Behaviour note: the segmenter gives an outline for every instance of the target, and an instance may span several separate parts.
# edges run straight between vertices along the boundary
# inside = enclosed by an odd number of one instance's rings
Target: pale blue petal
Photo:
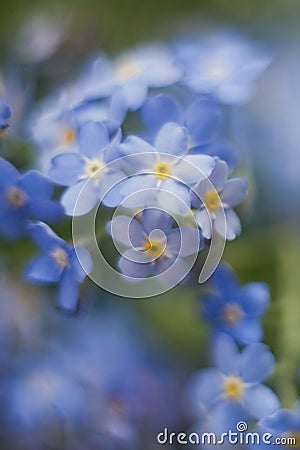
[[[189,391],[192,396],[194,402],[204,406],[211,406],[216,403],[219,399],[221,395],[222,391],[222,376],[220,372],[216,369],[207,369],[200,371],[194,375],[190,383],[189,387]]]
[[[168,179],[162,183],[161,187],[157,195],[157,199],[159,204],[165,212],[168,212],[184,216],[188,214],[190,210],[191,202],[189,193],[189,189],[183,184],[179,183],[172,179]]]
[[[256,385],[246,390],[243,399],[244,404],[245,408],[250,415],[256,419],[260,419],[269,415],[273,413],[278,410],[280,406],[278,398],[274,392],[268,387],[263,385]]]
[[[236,206],[244,200],[246,196],[247,192],[247,183],[244,179],[240,178],[233,178],[228,180],[225,185],[220,194],[223,203],[232,207]]]
[[[196,211],[196,220],[202,232],[202,234],[205,238],[209,239],[211,238],[212,230],[212,224],[211,219],[205,208],[201,208]]]
[[[80,151],[81,153],[91,159],[98,157],[101,153],[109,144],[109,136],[108,131],[106,127],[103,123],[99,122],[88,121],[81,126],[79,133],[78,139]]]
[[[68,312],[74,312],[77,310],[79,298],[79,289],[78,282],[75,278],[71,268],[65,270],[63,274],[59,285],[59,289],[58,306],[64,310]]]
[[[63,270],[55,261],[50,255],[41,255],[32,261],[27,268],[25,274],[26,279],[33,282],[44,283],[58,282],[60,280]]]
[[[173,221],[172,216],[159,209],[155,208],[148,208],[143,211],[142,220],[143,226],[145,230],[148,234],[153,230],[158,228],[162,230],[165,234],[169,233],[172,227],[172,223]]]
[[[241,356],[240,361],[240,373],[244,381],[250,383],[259,383],[265,379],[269,375],[273,368],[274,364],[274,357],[269,350],[267,346],[261,343],[255,343],[247,346],[244,350]]]
[[[221,110],[219,106],[214,102],[207,99],[203,98],[196,101],[190,105],[186,112],[186,119],[185,124],[189,131],[192,139],[192,144],[195,145],[205,144],[214,138],[220,128],[222,116]]]
[[[173,98],[164,94],[160,94],[155,96],[154,96],[147,99],[141,111],[142,116],[145,123],[149,130],[153,133],[158,131],[162,127],[164,123],[169,122],[173,122],[180,123],[180,111],[178,105]]]
[[[121,271],[124,275],[129,277],[132,278],[145,278],[149,276],[151,272],[153,267],[152,264],[141,264],[130,261],[127,259],[123,257],[121,257],[119,261],[118,265]]]
[[[99,193],[97,188],[94,182],[90,180],[82,180],[67,189],[62,196],[61,203],[64,208],[66,214],[72,216],[80,216],[86,214],[92,210],[96,205],[99,200]]]
[[[210,176],[215,165],[215,160],[209,156],[205,155],[190,155],[186,156],[174,166],[173,172],[174,176],[184,183],[189,185],[200,182]]]
[[[158,133],[155,140],[154,146],[158,152],[170,154],[179,156],[180,155],[184,155],[187,149],[188,143],[188,134],[187,129],[173,122],[169,122],[162,127]]]
[[[92,272],[93,268],[93,264],[91,256],[87,249],[81,247],[77,247],[71,250],[69,257],[70,263],[74,278],[77,282],[82,283],[86,276]]]
[[[54,157],[51,161],[51,166],[48,172],[49,177],[59,184],[65,186],[69,186],[75,184],[83,172],[84,168],[84,161],[79,153],[71,153],[66,152],[58,155]]]
[[[147,238],[147,235],[143,227],[139,221],[131,217],[125,216],[117,216],[112,219],[109,223],[107,229],[113,239],[124,245],[126,247],[139,247],[143,246],[144,242]]]
[[[238,368],[239,356],[237,344],[235,342],[231,337],[223,333],[219,333],[215,338],[213,344],[213,354],[215,363],[222,373],[226,375],[238,375]]]

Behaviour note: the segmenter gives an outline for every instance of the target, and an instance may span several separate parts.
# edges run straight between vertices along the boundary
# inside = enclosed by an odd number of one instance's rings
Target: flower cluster
[[[218,268],[211,279],[208,291],[201,296],[202,316],[212,327],[212,354],[214,367],[204,369],[194,374],[188,386],[188,399],[192,412],[198,423],[202,423],[202,432],[209,430],[218,436],[229,431],[254,432],[257,436],[268,432],[269,442],[259,442],[254,438],[248,442],[244,439],[244,448],[251,449],[264,447],[269,444],[295,447],[299,446],[299,404],[293,412],[280,407],[280,402],[274,391],[269,387],[262,383],[274,369],[275,359],[267,346],[261,342],[262,336],[262,330],[260,320],[268,305],[270,296],[268,286],[264,283],[254,282],[241,286],[232,268],[222,263]],[[241,422],[246,425],[242,431],[238,429]]]

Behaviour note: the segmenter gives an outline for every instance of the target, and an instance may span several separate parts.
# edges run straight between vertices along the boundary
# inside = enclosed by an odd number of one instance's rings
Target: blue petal
[[[264,313],[269,303],[270,297],[270,293],[268,285],[264,283],[260,282],[252,282],[254,283],[249,283],[240,289],[240,294],[241,304],[246,314],[252,317],[258,317]]]
[[[208,144],[210,145],[199,146],[194,148],[189,152],[192,154],[206,154],[210,156],[217,157],[226,162],[231,172],[237,166],[239,159],[237,152],[225,142],[218,140],[218,141]]]
[[[12,240],[16,240],[24,236],[26,232],[27,228],[27,211],[23,208],[19,208],[7,207],[0,212],[0,232],[5,236]]]
[[[138,247],[142,246],[147,236],[143,227],[140,222],[127,216],[115,216],[112,221],[108,223],[107,229],[113,239],[122,244],[126,247]]]
[[[297,416],[291,411],[285,409],[281,409],[268,417],[263,418],[260,422],[262,426],[275,431],[279,433],[286,433],[294,431],[299,429],[299,423],[297,420]]]
[[[180,123],[180,110],[178,105],[173,98],[164,94],[161,94],[154,96],[147,99],[141,111],[142,116],[143,120],[150,131],[153,133],[157,132],[166,122],[173,122]]]
[[[67,243],[56,235],[52,229],[46,224],[42,222],[36,222],[38,223],[33,223],[28,226],[28,231],[31,237],[36,244],[38,246],[47,253],[51,253],[56,246],[63,248],[67,252],[69,251],[69,247]]]
[[[220,433],[227,432],[230,430],[236,431],[236,426],[239,421],[244,421],[247,419],[247,415],[245,409],[242,404],[238,402],[234,402],[222,401],[209,413],[210,420],[214,424],[216,432]]]
[[[176,181],[172,179],[168,179],[163,182],[157,196],[157,198],[159,205],[164,211],[185,216],[189,213],[190,209],[191,201],[188,187],[183,184]]]
[[[0,100],[0,127],[1,129],[6,128],[9,124],[9,120],[11,117],[11,110],[7,103],[1,99]]]
[[[280,406],[278,398],[272,390],[266,386],[262,385],[256,385],[246,390],[243,398],[245,409],[249,412],[251,416],[257,419],[260,419],[275,412]]]
[[[219,333],[214,339],[213,348],[213,354],[215,363],[222,373],[226,375],[238,375],[238,367],[239,357],[238,348],[234,340],[229,336],[223,333]]]
[[[255,343],[247,346],[244,350],[241,356],[240,361],[240,373],[244,381],[250,383],[258,383],[264,380],[269,374],[272,370],[274,365],[274,357],[266,345],[259,343]]]
[[[50,255],[41,255],[32,261],[27,268],[25,274],[26,279],[33,282],[44,283],[58,282],[62,274],[63,270],[54,260]]]
[[[88,121],[81,126],[78,139],[79,143],[80,152],[84,155],[91,159],[99,156],[104,149],[109,145],[109,134],[107,129],[103,123],[99,122]]]
[[[68,186],[72,185],[76,182],[83,172],[84,168],[84,162],[82,158],[79,153],[75,153],[71,152],[70,153],[66,152],[58,155],[54,157],[51,161],[51,166],[48,172],[49,177],[59,184],[64,186]]]
[[[81,247],[73,248],[69,254],[70,265],[73,273],[74,278],[77,282],[82,283],[86,276],[92,272],[93,268],[93,264],[91,256],[89,252],[85,248]]]
[[[143,263],[139,263],[133,262],[129,260],[124,257],[121,257],[119,261],[118,265],[121,271],[125,276],[133,278],[145,278],[149,276],[152,270],[152,264]]]
[[[236,275],[232,268],[228,264],[222,263],[217,269],[213,275],[212,280],[216,289],[224,296],[229,300],[233,301],[233,299],[238,301],[237,296],[237,288],[239,288],[239,283]]]
[[[32,201],[38,202],[44,200],[48,200],[51,196],[53,192],[53,188],[50,180],[36,170],[31,170],[26,173],[22,175],[18,183],[21,188],[28,196]]]
[[[173,122],[169,122],[162,127],[158,133],[155,140],[154,146],[158,152],[170,154],[179,156],[184,154],[187,150],[188,142],[188,134],[187,129]]]
[[[189,131],[191,136],[193,145],[201,145],[205,144],[214,138],[220,128],[221,124],[222,115],[220,107],[214,102],[207,99],[203,98],[196,101],[190,105],[186,112],[186,119],[185,124]]]
[[[231,207],[235,206],[242,202],[245,198],[247,193],[247,183],[245,179],[239,178],[232,178],[226,182],[224,187],[221,192],[220,195],[222,202]]]
[[[124,104],[130,109],[135,111],[141,107],[145,101],[147,97],[148,90],[146,86],[139,81],[135,80],[125,83],[120,89],[120,94],[122,97]],[[113,96],[118,94],[119,90],[116,90]]]
[[[79,297],[79,290],[78,281],[75,279],[74,274],[71,269],[66,269],[63,274],[59,285],[59,289],[58,306],[66,311],[71,312],[76,311],[78,305]]]
[[[63,219],[64,215],[64,211],[62,207],[58,202],[49,200],[46,200],[38,202],[31,202],[29,206],[29,211],[31,216],[36,219],[44,221],[48,221],[52,223],[56,223]]]
[[[189,390],[191,394],[192,392],[194,402],[206,406],[210,406],[216,403],[219,399],[221,395],[222,391],[222,374],[216,369],[206,369],[201,371],[194,375],[190,383]]]
[[[245,318],[241,320],[236,324],[232,328],[232,334],[237,340],[243,344],[248,344],[260,341],[263,335],[262,328],[258,320],[256,319]]]
[[[124,143],[120,145],[120,149],[123,153],[125,155],[135,154],[142,153],[155,153],[155,148],[143,140],[137,137],[133,136],[129,136]]]
[[[76,216],[84,215],[91,211],[96,205],[100,201],[99,197],[99,193],[95,184],[92,180],[83,180],[78,182],[74,185],[69,187],[63,194],[61,199],[61,203],[64,209],[66,214],[71,216],[75,215]]]
[[[0,157],[0,188],[10,186],[16,184],[20,176],[19,172],[17,170],[11,163]]]
[[[173,220],[171,216],[160,209],[154,208],[148,208],[143,210],[142,221],[145,231],[149,234],[152,230],[157,229],[164,231],[165,235],[169,233],[172,227]]]

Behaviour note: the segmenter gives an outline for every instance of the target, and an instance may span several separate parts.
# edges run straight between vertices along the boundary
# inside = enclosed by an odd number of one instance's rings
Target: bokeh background
[[[1,145],[1,154],[22,169],[29,168],[37,149],[22,140],[29,115],[36,102],[76,75],[86,59],[102,50],[112,55],[128,47],[145,41],[168,40],[188,32],[202,32],[231,27],[268,45],[274,62],[259,82],[256,97],[247,106],[237,107],[232,117],[230,139],[242,156],[242,172],[250,182],[249,199],[240,211],[244,233],[235,241],[227,244],[224,259],[234,267],[242,282],[265,281],[270,285],[272,301],[264,322],[265,341],[276,355],[278,365],[271,382],[285,406],[291,406],[299,394],[298,369],[300,361],[300,298],[300,233],[300,4],[298,0],[154,0],[150,2],[133,0],[13,1],[1,3],[0,26],[0,93],[10,101],[14,111],[13,133]],[[34,252],[30,243],[12,244],[1,238],[0,243],[0,448],[17,450],[66,449],[79,450],[156,449],[156,433],[167,426],[178,431],[189,428],[189,408],[185,401],[185,384],[194,371],[209,364],[208,343],[209,331],[199,314],[201,291],[183,286],[155,299],[133,300],[113,297],[87,282],[79,311],[76,316],[68,316],[55,309],[53,289],[36,289],[21,279],[27,261]],[[70,231],[70,222],[56,229],[67,235]]]

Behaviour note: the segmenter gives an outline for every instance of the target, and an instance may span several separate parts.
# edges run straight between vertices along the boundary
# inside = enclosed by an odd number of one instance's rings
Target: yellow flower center
[[[68,265],[68,256],[66,251],[59,247],[57,247],[52,253],[51,255],[55,262],[63,269],[67,267]]]
[[[224,321],[229,324],[234,324],[238,322],[243,316],[243,312],[241,308],[237,304],[233,303],[230,303],[226,305],[224,309],[223,316]]]
[[[126,80],[132,78],[138,74],[140,70],[138,65],[133,59],[129,58],[122,58],[118,60],[117,60],[115,64],[115,69],[117,74],[121,79]]]
[[[144,244],[144,251],[148,252],[149,254],[155,258],[159,257],[164,251],[164,246],[163,242],[157,241],[146,240]]]
[[[167,178],[170,174],[171,173],[171,169],[170,164],[162,162],[160,163],[159,163],[155,166],[155,170],[154,171],[157,178],[162,180],[163,179]]]
[[[26,195],[22,190],[17,187],[11,187],[7,189],[6,193],[6,197],[11,206],[18,207],[22,207],[26,204],[27,200],[27,196]]]
[[[211,191],[206,192],[204,200],[204,202],[206,206],[210,211],[214,211],[219,207],[220,203],[220,199],[218,193],[215,191],[211,190]]]
[[[244,384],[241,378],[233,376],[230,376],[225,378],[223,385],[223,395],[229,399],[232,400],[236,400],[234,401],[240,400],[244,392],[245,385]]]
[[[67,145],[71,145],[75,140],[75,130],[71,127],[69,127],[63,134],[61,139],[63,144]]]
[[[295,431],[295,432],[288,433],[288,434],[283,436],[286,440],[285,446],[291,448],[300,448],[300,433],[299,431]]]

